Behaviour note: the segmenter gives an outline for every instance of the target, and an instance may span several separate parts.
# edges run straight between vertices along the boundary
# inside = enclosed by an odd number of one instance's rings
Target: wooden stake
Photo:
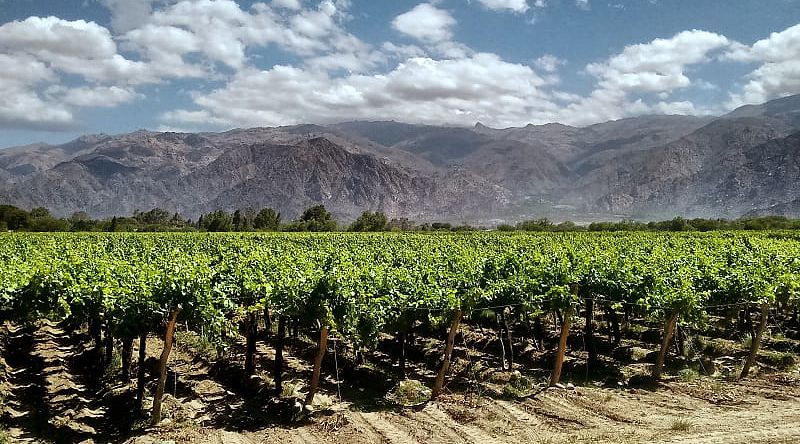
[[[137,375],[137,390],[136,394],[137,414],[141,412],[145,389],[146,369],[145,369],[147,333],[142,333],[139,338],[138,360]]]
[[[245,375],[249,377],[255,373],[255,362],[256,342],[258,330],[257,319],[254,313],[250,313],[245,323],[246,337],[245,373]]]
[[[159,423],[161,419],[161,405],[165,387],[167,372],[167,363],[172,347],[174,334],[177,318],[182,309],[176,308],[172,313],[168,322],[164,341],[164,345],[159,363],[159,378],[153,404],[151,424],[155,425]]]
[[[308,393],[305,400],[305,405],[311,405],[315,394],[317,390],[321,371],[321,365],[325,355],[327,346],[327,340],[329,332],[329,328],[326,326],[322,326],[320,330],[319,344],[319,348],[314,360],[311,382]]]
[[[283,353],[284,343],[286,333],[286,316],[280,315],[278,322],[278,328],[275,349],[275,353],[273,373],[273,380],[274,380],[276,396],[280,396],[282,390]]]
[[[667,320],[664,329],[664,334],[661,346],[653,372],[653,376],[656,380],[660,378],[665,360],[676,325],[678,317],[678,312],[673,312]]]
[[[436,378],[432,392],[432,399],[437,398],[440,394],[443,387],[445,378],[450,366],[451,355],[454,347],[454,342],[463,313],[461,309],[457,309],[453,315],[444,353],[442,363]]]
[[[751,367],[755,362],[760,346],[762,337],[767,323],[769,312],[769,305],[765,303],[761,305],[760,322],[754,338],[753,338],[751,343],[750,352],[740,375],[740,378],[745,378],[749,373]]]
[[[567,340],[569,335],[569,331],[571,323],[571,319],[572,315],[571,310],[566,310],[562,319],[560,337],[554,367],[550,382],[551,387],[559,383],[565,354]]]

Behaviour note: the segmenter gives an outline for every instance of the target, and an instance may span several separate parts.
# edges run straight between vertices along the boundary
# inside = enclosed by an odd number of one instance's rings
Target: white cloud
[[[750,47],[738,44],[725,54],[728,59],[749,62],[758,62],[763,63],[746,77],[747,81],[740,92],[731,94],[727,106],[732,108],[745,104],[758,104],[777,97],[800,93],[800,24],[791,27],[781,32],[772,33],[768,38],[757,41]]]
[[[21,21],[10,22],[0,26],[0,52],[8,54],[21,53],[29,54],[46,63],[51,67],[65,73],[79,75],[91,81],[104,82],[119,82],[137,83],[153,80],[148,77],[146,64],[129,60],[118,54],[116,44],[107,29],[93,22],[87,22],[82,20],[68,21],[53,17],[31,17]]]
[[[12,55],[0,53],[0,98],[0,128],[14,128],[51,129],[62,128],[73,124],[73,117],[70,111],[58,103],[49,103],[41,98],[35,89],[37,85],[43,82],[56,80],[57,76],[46,64],[27,54],[20,54]]]
[[[619,54],[602,63],[595,63],[587,65],[587,71],[600,79],[600,86],[609,89],[620,89],[628,91],[643,91],[650,92],[667,91],[688,86],[691,82],[684,72],[685,66],[709,61],[708,54],[713,51],[727,47],[729,43],[728,39],[721,35],[704,31],[692,30],[679,33],[668,39],[656,39],[649,43],[628,46]]]
[[[687,66],[711,61],[710,55],[729,47],[731,43],[725,36],[704,31],[693,30],[681,32],[668,39],[656,39],[648,43],[626,46],[622,52],[611,57],[607,61],[587,65],[586,71],[598,79],[597,88],[588,96],[571,104],[562,111],[560,120],[575,124],[594,123],[649,112],[672,112],[680,109],[695,114],[705,114],[706,110],[693,107],[683,102],[662,102],[651,106],[640,99],[630,97],[653,92],[664,101],[675,90],[688,87],[693,81],[684,73]]]
[[[99,87],[82,87],[67,89],[63,91],[55,90],[50,92],[55,93],[61,102],[70,105],[80,107],[114,107],[131,101],[139,96],[131,89],[114,86],[101,86]]]
[[[194,100],[200,109],[174,111],[163,116],[167,122],[180,124],[201,124],[212,122],[222,127],[280,125],[308,122],[332,122],[350,119],[394,119],[411,122],[473,124],[478,121],[497,126],[521,125],[531,121],[544,122],[554,115],[558,108],[541,89],[547,82],[527,66],[505,62],[495,55],[479,53],[468,58],[449,60],[435,60],[428,58],[412,58],[386,74],[360,75],[332,78],[323,72],[280,65],[265,71],[249,70],[241,72],[225,87],[206,94],[197,95]]]
[[[119,33],[123,33],[136,28],[146,23],[152,12],[152,7],[156,0],[101,0],[101,3],[108,8],[111,14],[111,26],[114,31]]]
[[[372,47],[344,30],[340,22],[346,17],[348,4],[344,1],[323,0],[314,8],[295,10],[294,6],[303,6],[298,2],[284,2],[280,4],[285,10],[277,11],[265,3],[256,3],[250,11],[245,11],[233,0],[185,0],[167,8],[154,12],[149,23],[122,36],[127,48],[141,53],[155,65],[164,67],[180,76],[198,76],[209,70],[209,66],[185,61],[191,55],[199,55],[213,64],[220,64],[234,70],[240,70],[249,65],[247,49],[251,47],[261,47],[273,44],[287,51],[312,59],[310,63],[330,69],[342,68],[363,70],[374,65],[379,57],[371,53]],[[358,66],[353,62],[361,60],[362,64]]]
[[[191,93],[196,107],[163,113],[165,127],[222,127],[339,121],[349,119],[392,119],[426,123],[473,124],[476,120],[497,127],[556,121],[581,125],[645,113],[705,114],[720,107],[698,105],[677,96],[678,89],[716,90],[720,87],[700,78],[692,78],[693,66],[720,60],[754,63],[740,90],[730,95],[727,106],[760,102],[782,95],[800,92],[800,24],[747,46],[715,33],[693,30],[627,47],[603,61],[587,64],[585,70],[596,82],[592,93],[583,96],[557,89],[565,61],[546,53],[528,65],[506,62],[495,54],[479,53],[453,38],[457,20],[435,0],[419,4],[390,22],[395,31],[418,41],[366,43],[346,30],[350,5],[349,0],[276,0],[257,2],[246,10],[233,0],[99,0],[110,9],[113,31],[88,20],[69,21],[53,17],[33,17],[0,25],[0,127],[63,128],[75,124],[75,114],[80,108],[117,106],[141,98],[135,88],[141,84],[166,82],[179,78],[196,78],[200,86]],[[548,4],[546,0],[477,0],[488,9],[534,15]],[[291,66],[272,66],[255,50],[271,46],[299,57]],[[206,80],[218,81],[216,89],[208,92]],[[578,6],[588,10],[590,0],[575,0]],[[255,68],[256,62],[267,62],[266,68]]]
[[[386,54],[395,58],[404,60],[409,58],[426,56],[427,54],[425,50],[415,45],[400,45],[390,42],[385,42],[381,47],[381,51]]]
[[[30,17],[24,20],[10,22],[0,26],[0,49],[6,51],[25,52],[44,56],[46,58],[56,56],[71,56],[94,59],[102,59],[110,57],[116,54],[116,45],[107,29],[92,22],[87,22],[83,20],[68,21],[52,17]]]
[[[565,61],[554,56],[550,54],[546,54],[534,60],[535,66],[540,69],[546,72],[551,73],[557,71],[559,66],[565,64]]]
[[[456,25],[456,21],[448,11],[439,8],[429,3],[423,3],[418,5],[411,10],[398,16],[393,20],[392,25],[396,30],[404,34],[425,42],[432,43],[447,41],[452,38],[452,28]]]
[[[526,0],[479,0],[479,2],[487,8],[493,10],[508,10],[519,13],[525,12],[530,8]]]
[[[590,5],[589,0],[575,0],[575,3],[577,7],[584,10],[588,10],[590,9]]]
[[[302,4],[300,0],[272,0],[272,4],[277,7],[280,7],[292,10],[298,10],[302,9]]]
[[[60,127],[73,122],[73,111],[80,107],[115,106],[139,97],[132,87],[140,84],[164,82],[177,78],[199,78],[219,80],[251,65],[247,49],[273,45],[304,57],[303,64],[314,70],[344,70],[348,72],[362,72],[387,62],[387,56],[344,30],[342,24],[348,17],[349,0],[321,0],[305,10],[301,1],[278,0],[279,11],[264,3],[256,3],[246,12],[234,0],[101,0],[111,13],[113,29],[122,34],[115,36],[108,29],[93,22],[82,20],[69,21],[54,17],[33,17],[0,25],[0,55],[7,59],[33,61],[27,64],[11,63],[0,68],[4,73],[3,96],[15,105],[5,104],[4,112],[29,116],[13,120]],[[13,82],[7,79],[21,66],[31,67],[34,62],[46,75],[37,77],[36,73],[15,73]],[[69,88],[60,84],[65,74],[72,75]],[[117,41],[127,53],[138,58],[128,59],[120,54]]]
[[[131,99],[133,92],[129,87],[115,85],[131,85],[154,80],[149,75],[146,64],[126,59],[117,53],[117,46],[107,29],[94,23],[81,20],[68,21],[53,17],[31,17],[24,20],[6,23],[0,26],[0,95],[3,99],[0,109],[0,126],[16,126],[20,127],[57,130],[75,125],[74,107],[87,106],[115,106]],[[72,87],[61,86],[61,76],[69,74],[94,86],[81,85]]]
[[[701,90],[708,91],[715,91],[721,88],[716,84],[700,78],[692,80],[692,86]]]

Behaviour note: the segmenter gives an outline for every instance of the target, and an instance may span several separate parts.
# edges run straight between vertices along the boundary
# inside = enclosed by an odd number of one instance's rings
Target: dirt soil
[[[130,444],[150,444],[165,439],[195,443],[386,443],[401,444],[424,443],[597,443],[795,443],[800,441],[800,376],[783,374],[754,378],[741,383],[706,380],[665,383],[655,390],[578,387],[574,389],[549,389],[528,399],[511,401],[491,398],[472,399],[459,395],[449,395],[417,411],[400,409],[367,411],[343,410],[313,418],[307,423],[293,427],[277,426],[250,432],[225,431],[211,428],[181,429],[161,431],[131,440]]]
[[[83,345],[49,323],[34,329],[14,329],[7,331],[9,342],[5,351],[10,389],[4,407],[4,423],[12,442],[124,442],[128,444],[196,443],[201,444],[308,443],[394,443],[399,444],[482,443],[793,443],[800,442],[800,373],[795,369],[789,372],[757,375],[739,382],[702,376],[689,382],[672,379],[650,388],[602,388],[595,385],[547,389],[522,400],[452,392],[418,409],[391,408],[380,405],[336,402],[336,388],[329,373],[320,396],[334,403],[300,424],[277,420],[269,407],[271,394],[263,392],[263,380],[253,381],[251,386],[234,383],[242,379],[233,370],[240,365],[219,369],[179,341],[170,358],[165,407],[166,422],[159,427],[141,430],[135,438],[107,438],[107,409],[114,408],[81,382],[80,370],[71,358],[81,354]],[[274,350],[259,343],[259,369],[267,369]],[[152,362],[160,354],[161,341],[151,337],[146,351]],[[291,358],[287,364],[291,371],[307,371],[304,361]],[[122,392],[133,389],[130,385],[117,388]],[[269,377],[261,372],[256,379]]]

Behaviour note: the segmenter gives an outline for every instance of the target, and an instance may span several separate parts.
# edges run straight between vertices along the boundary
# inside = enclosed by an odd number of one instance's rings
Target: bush
[[[679,370],[678,375],[679,379],[684,382],[690,382],[696,380],[700,376],[698,372],[692,369],[684,369],[680,371]]]
[[[768,352],[760,357],[763,362],[769,365],[777,368],[783,370],[787,369],[795,365],[796,361],[796,357],[793,353],[785,352]]]
[[[420,405],[430,400],[432,394],[431,390],[418,380],[406,379],[397,384],[386,396],[386,399],[402,406],[409,407]]]
[[[503,386],[502,391],[503,395],[510,398],[522,398],[530,396],[534,391],[535,386],[533,380],[521,375],[517,375],[511,379],[508,383]]]

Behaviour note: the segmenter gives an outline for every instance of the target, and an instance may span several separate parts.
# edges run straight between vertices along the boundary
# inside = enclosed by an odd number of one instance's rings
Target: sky
[[[87,133],[121,133],[144,129],[163,131],[219,131],[233,128],[366,120],[392,120],[415,123],[471,126],[478,122],[497,128],[554,122],[580,126],[644,114],[721,115],[739,106],[800,93],[800,0],[385,0],[0,0],[0,147],[40,142],[61,143]]]

